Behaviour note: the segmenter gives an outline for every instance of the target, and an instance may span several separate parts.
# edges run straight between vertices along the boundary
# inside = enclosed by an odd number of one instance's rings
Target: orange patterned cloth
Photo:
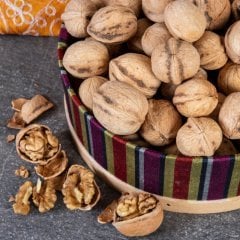
[[[17,34],[41,36],[58,36],[61,24],[61,15],[65,7],[69,0],[0,0],[0,34]]]

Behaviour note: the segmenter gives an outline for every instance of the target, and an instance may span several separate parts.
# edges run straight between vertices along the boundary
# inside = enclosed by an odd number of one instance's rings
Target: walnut
[[[32,194],[33,186],[32,182],[28,181],[27,181],[22,185],[21,185],[18,191],[18,192],[15,197],[15,202],[13,205],[13,207],[14,213],[22,215],[26,215],[29,214],[30,210],[30,205],[29,198],[30,198]]]
[[[43,182],[39,179],[37,180],[37,184],[33,189],[33,202],[38,208],[39,212],[43,213],[48,211],[53,208],[57,199],[56,193],[54,188],[51,182],[46,181],[42,183]]]
[[[13,142],[15,139],[15,135],[9,134],[11,135],[8,135],[6,139],[8,143]]]
[[[148,56],[151,56],[153,50],[157,45],[161,43],[165,43],[170,37],[171,39],[171,35],[168,30],[165,24],[163,22],[161,23],[156,23],[151,26],[147,28],[142,37],[141,42],[143,50]]]
[[[63,183],[64,183],[66,178],[66,174],[67,174],[65,170],[62,174],[53,178],[48,179],[47,181],[51,183],[53,187],[56,191],[60,191],[61,192],[63,187]]]
[[[240,110],[239,106],[240,100],[240,92],[235,92],[227,96],[220,110],[219,117],[219,123],[222,129],[225,136],[230,139],[240,139]]]
[[[225,48],[224,45],[221,40],[221,37],[215,33],[214,32],[206,31],[202,37],[197,41],[194,44],[200,55],[200,63],[201,67],[207,70],[214,70],[218,69],[222,67],[227,63],[228,57],[225,52]]]
[[[202,117],[200,118],[188,118],[187,123],[182,126],[178,132],[176,140],[177,147],[182,154],[188,156],[213,156],[215,152],[219,147],[222,141],[222,131],[218,124],[211,118]]]
[[[136,133],[139,129],[144,121],[148,110],[148,102],[145,96],[140,92],[128,84],[123,82],[115,81],[109,81],[104,83],[94,95],[93,98],[93,111],[94,115],[99,122],[107,129],[113,133],[119,135],[128,135]]]
[[[194,76],[198,72],[200,65],[200,57],[195,47],[191,44],[184,41],[173,39],[175,38],[171,38],[164,43],[161,43],[155,47],[152,53],[151,59],[152,65],[152,69],[157,78],[166,83],[180,84],[181,82]]]
[[[95,41],[78,41],[70,46],[66,51],[63,60],[63,64],[67,71],[74,76],[78,78],[86,78],[95,76],[100,75],[106,72],[108,68],[109,59],[109,55],[107,47],[103,44],[99,42]]]
[[[167,155],[181,155],[180,151],[179,151],[175,142],[174,143],[164,146],[160,148],[160,152]]]
[[[240,20],[240,0],[234,0],[232,3],[232,12],[235,19],[236,20]]]
[[[55,157],[61,149],[61,145],[59,143],[58,139],[55,137],[47,126],[37,124],[33,124],[23,129],[17,134],[16,139],[16,148],[19,155],[22,159],[29,162],[43,165],[48,163],[50,161],[55,158]]]
[[[134,13],[130,8],[119,6],[109,6],[102,8],[95,13],[92,18],[87,28],[88,34],[95,39],[101,42],[108,43],[120,43],[125,42],[133,36],[134,36],[137,30],[137,18]]]
[[[162,97],[165,99],[170,100],[172,100],[173,97],[176,89],[179,85],[171,84],[173,83],[162,83],[159,89],[161,96]]]
[[[78,209],[83,210],[85,211],[90,210],[96,205],[100,198],[100,191],[95,181],[94,180],[94,174],[82,166],[80,165],[72,165],[69,169],[67,175],[65,182],[64,181],[62,192],[64,196],[64,202],[69,209],[72,210]]]
[[[227,95],[234,92],[240,92],[240,65],[229,62],[229,63],[224,66],[219,72],[217,84],[220,90]]]
[[[57,154],[51,161],[44,165],[37,165],[35,168],[36,173],[44,179],[47,180],[55,177],[59,175],[64,172],[67,167],[68,163],[68,159],[65,152],[63,150]]]
[[[21,129],[25,127],[26,125],[26,124],[23,120],[20,112],[15,112],[11,118],[11,119],[8,120],[7,125],[8,128],[19,129]]]
[[[121,138],[127,141],[132,144],[136,145],[137,146],[146,147],[144,148],[149,148],[151,145],[143,139],[140,135],[140,134],[137,133],[135,134],[123,136],[121,136]]]
[[[12,109],[18,112],[20,112],[22,108],[23,105],[28,101],[29,101],[29,99],[23,98],[20,98],[12,100],[11,105],[12,105]]]
[[[140,131],[141,136],[148,142],[153,145],[158,146],[163,146],[168,144],[172,142],[176,137],[178,131],[182,124],[182,120],[180,115],[174,107],[170,101],[164,100],[158,100],[151,99],[149,102],[149,108],[148,113]]]
[[[213,112],[208,116],[212,118],[216,121],[218,121],[218,118],[220,110],[222,105],[225,100],[226,96],[223,94],[219,92],[218,93],[218,103],[216,107]]]
[[[95,76],[87,79],[82,82],[79,88],[79,96],[83,103],[88,109],[92,110],[93,100],[93,94],[98,90],[101,85],[107,81],[109,80],[107,79],[99,76]]]
[[[199,68],[198,72],[195,74],[193,78],[199,78],[208,79],[208,73],[206,72],[207,71],[202,68]]]
[[[227,139],[228,138],[223,138],[223,140],[220,146],[215,153],[216,156],[224,156],[237,154],[238,152],[235,147],[231,140]]]
[[[169,31],[174,37],[182,39],[189,42],[194,42],[198,40],[203,35],[207,25],[206,19],[203,13],[192,3],[188,0],[180,0],[176,1],[173,1],[166,6],[164,13],[164,20],[167,27]]]
[[[183,83],[176,88],[175,93],[173,98],[173,102],[177,109],[183,116],[188,117],[196,117],[207,116],[213,112],[216,107],[218,103],[218,96],[217,91],[214,85],[208,81],[204,79],[200,78],[194,78]]]
[[[232,25],[229,28],[226,34],[225,35],[225,45],[227,53],[229,57],[234,63],[239,64],[240,64],[240,36],[240,20],[238,21],[237,21]]]
[[[15,171],[15,175],[18,176],[22,177],[23,178],[28,178],[30,174],[29,173],[28,169],[26,167],[22,166],[21,166],[16,170]]]
[[[152,71],[151,66],[151,62],[150,58],[146,56],[141,54],[131,53],[127,53],[116,58],[110,61],[109,70],[109,76],[110,80],[115,80],[127,83],[132,86],[138,90],[148,98],[151,98],[156,92],[161,83],[161,81],[155,77]]]

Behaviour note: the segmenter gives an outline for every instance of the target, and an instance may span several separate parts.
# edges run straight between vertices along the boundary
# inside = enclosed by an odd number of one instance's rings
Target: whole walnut
[[[139,129],[144,121],[148,110],[148,102],[146,98],[142,93],[126,83],[118,81],[108,81],[103,84],[93,96],[93,113],[96,118],[106,129],[110,131],[114,134],[121,135],[128,135],[136,133]]]
[[[238,20],[240,19],[240,0],[234,0],[232,4],[232,12],[235,19]]]
[[[93,100],[93,94],[98,90],[101,85],[107,81],[109,80],[107,79],[99,76],[95,76],[87,79],[82,82],[79,88],[79,96],[83,103],[88,109],[92,110]]]
[[[182,39],[189,42],[194,42],[198,40],[203,35],[207,25],[205,16],[204,15],[195,5],[188,0],[179,0],[169,3],[165,9],[164,14],[164,20],[167,27],[169,31],[174,37]]]
[[[225,136],[230,139],[240,139],[240,109],[239,105],[240,101],[240,92],[235,92],[227,96],[220,110],[219,117],[219,123],[222,129]]]
[[[166,7],[169,3],[173,1],[174,0],[142,0],[142,5],[143,11],[146,17],[147,17],[154,22],[163,22],[164,18],[164,11]]]
[[[237,154],[238,152],[235,147],[232,141],[226,138],[223,138],[223,140],[220,146],[215,153],[216,156],[224,156]]]
[[[157,100],[151,99],[147,102],[149,102],[149,108],[148,113],[140,131],[141,136],[148,142],[153,145],[158,146],[163,146],[168,144],[172,142],[176,137],[178,131],[182,124],[182,120],[180,115],[174,107],[170,101],[164,100]]]
[[[173,98],[173,102],[177,109],[183,116],[188,117],[195,117],[208,116],[216,107],[218,103],[218,96],[217,91],[214,85],[208,81],[204,79],[200,78],[194,78],[183,83],[176,88],[175,93]]]
[[[163,23],[156,23],[151,26],[147,28],[142,37],[141,42],[143,50],[148,56],[151,56],[153,50],[158,44],[166,42],[170,37],[171,39],[171,35],[166,27],[167,26]]]
[[[116,58],[110,61],[109,68],[109,76],[110,80],[115,80],[128,83],[145,95],[147,98],[151,98],[156,92],[161,83],[161,82],[153,73],[151,67],[151,62],[150,58],[146,56],[141,54],[131,53],[127,53]]]
[[[215,109],[214,110],[209,116],[210,117],[216,121],[218,121],[218,119],[219,113],[223,103],[224,103],[226,96],[223,94],[219,92],[218,93],[218,103]]]
[[[206,72],[207,71],[202,68],[199,68],[198,72],[195,74],[193,78],[199,78],[208,79],[208,73]]]
[[[204,0],[206,1],[200,0],[189,0],[193,3],[204,13],[207,23],[207,29],[212,30],[221,29],[227,23],[231,13],[231,5],[229,0]]]
[[[105,45],[99,42],[95,41],[78,41],[67,48],[63,58],[63,64],[67,71],[75,77],[80,78],[86,78],[102,74],[106,72],[108,68],[109,59],[109,55],[108,50]]]
[[[151,59],[152,65],[152,69],[157,78],[166,83],[180,84],[181,82],[194,76],[198,72],[200,65],[200,57],[198,52],[194,46],[190,43],[172,38],[170,38],[167,42],[161,43],[155,47],[152,53]]]
[[[229,62],[229,63],[224,66],[219,73],[218,77],[218,81],[217,83],[220,90],[227,95],[234,92],[240,92],[240,65]]]
[[[229,28],[225,36],[225,45],[227,53],[229,57],[234,63],[239,64],[240,64],[240,20],[238,21],[237,21],[232,25]]]
[[[137,18],[134,13],[130,8],[119,6],[109,6],[102,8],[95,13],[92,18],[87,28],[87,33],[95,39],[101,42],[106,43],[120,43],[125,42],[129,39],[134,36],[137,30]]]
[[[218,69],[222,67],[227,63],[228,57],[226,53],[225,54],[225,49],[224,45],[221,40],[221,37],[215,33],[210,31],[206,31],[202,37],[197,41],[194,44],[200,55],[200,63],[201,67],[207,70],[214,70]]]
[[[178,132],[176,140],[177,147],[182,154],[188,156],[213,156],[215,152],[219,147],[222,141],[222,133],[221,129],[217,123],[211,118],[202,117],[200,118],[188,118],[187,123],[182,126]]]
[[[90,19],[96,11],[97,11],[98,7],[93,1],[89,0],[71,0],[66,6],[65,10],[61,17],[63,21],[68,32],[73,36],[79,38],[83,38],[87,36],[88,35],[87,31],[87,27],[90,21]]]

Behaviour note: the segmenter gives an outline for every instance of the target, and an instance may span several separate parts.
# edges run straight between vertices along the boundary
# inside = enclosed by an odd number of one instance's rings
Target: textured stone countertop
[[[110,225],[100,225],[96,219],[101,210],[112,200],[118,196],[118,193],[105,184],[101,179],[97,179],[102,192],[102,198],[99,204],[90,212],[71,211],[67,210],[62,200],[62,196],[59,195],[55,208],[44,214],[40,214],[36,208],[32,206],[31,213],[27,216],[21,216],[13,214],[12,204],[8,202],[9,196],[15,194],[19,186],[24,180],[19,178],[14,175],[14,171],[21,165],[28,167],[32,172],[31,178],[35,183],[37,178],[33,170],[33,166],[22,161],[17,155],[14,143],[7,143],[6,138],[8,134],[15,134],[16,131],[6,128],[6,122],[12,114],[10,103],[12,99],[20,97],[31,97],[38,93],[42,94],[46,96],[55,103],[55,108],[51,110],[39,118],[37,122],[46,124],[56,133],[68,155],[71,163],[77,162],[84,164],[77,152],[72,140],[67,125],[63,105],[63,92],[57,65],[56,46],[57,42],[57,38],[44,38],[9,36],[0,36],[0,43],[0,132],[0,239],[28,240],[85,239],[109,239],[114,240],[127,238],[121,235]],[[195,240],[193,239],[202,240],[240,239],[240,210],[228,213],[205,215],[196,215],[178,214],[166,212],[164,221],[160,229],[151,235],[141,239],[159,239],[180,240],[184,239]]]

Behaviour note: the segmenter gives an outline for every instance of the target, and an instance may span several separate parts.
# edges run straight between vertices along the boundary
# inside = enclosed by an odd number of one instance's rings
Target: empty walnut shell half
[[[61,145],[60,145],[58,140],[47,126],[37,124],[33,124],[19,131],[16,137],[16,148],[19,156],[24,160],[32,163],[44,165],[54,159],[61,149]]]
[[[80,165],[72,165],[69,169],[67,175],[65,182],[64,181],[62,192],[64,196],[64,202],[66,205],[68,209],[73,210],[79,209],[80,210],[86,211],[90,210],[96,205],[100,198],[100,190],[96,183],[94,179],[94,175],[92,172]]]

